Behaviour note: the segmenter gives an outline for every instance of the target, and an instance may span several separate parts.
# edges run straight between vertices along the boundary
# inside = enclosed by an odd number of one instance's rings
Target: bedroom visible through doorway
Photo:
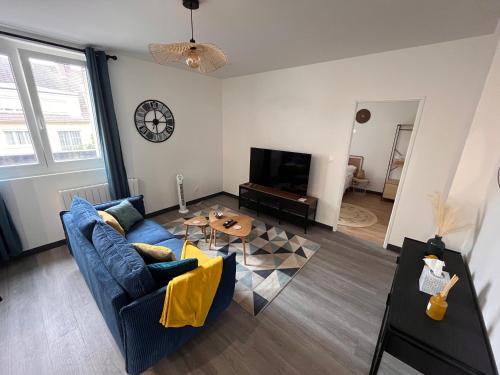
[[[357,106],[351,141],[342,201],[337,230],[352,236],[383,246],[390,220],[403,169],[407,160],[406,158],[420,102],[416,100],[400,101],[360,102]]]

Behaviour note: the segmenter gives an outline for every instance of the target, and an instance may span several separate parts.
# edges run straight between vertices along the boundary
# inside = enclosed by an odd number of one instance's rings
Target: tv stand
[[[274,188],[251,183],[246,183],[239,185],[239,204],[238,208],[245,207],[255,210],[258,216],[262,212],[278,218],[278,221],[284,220],[297,223],[303,226],[305,234],[307,232],[307,228],[310,222],[315,220],[317,208],[318,199],[310,196],[302,196]]]

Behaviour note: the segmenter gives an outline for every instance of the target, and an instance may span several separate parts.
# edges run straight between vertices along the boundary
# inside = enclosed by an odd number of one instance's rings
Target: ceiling
[[[194,12],[195,38],[198,42],[211,42],[224,49],[231,64],[212,74],[221,78],[241,75],[427,44],[493,33],[500,15],[500,1],[495,0],[268,0],[201,0],[200,9]],[[190,35],[188,10],[183,7],[181,0],[16,0],[0,0],[0,24],[15,29],[32,32],[43,36],[84,45],[88,44],[151,60],[147,50],[148,43],[187,41]]]

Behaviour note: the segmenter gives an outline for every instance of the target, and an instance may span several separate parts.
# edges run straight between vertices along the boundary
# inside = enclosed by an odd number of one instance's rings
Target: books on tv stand
[[[305,234],[307,232],[307,228],[310,222],[315,220],[318,199],[310,196],[303,196],[274,188],[247,182],[239,186],[239,208],[244,207],[252,209],[256,211],[258,215],[262,212],[278,218],[279,222],[282,220],[293,222],[303,226]]]

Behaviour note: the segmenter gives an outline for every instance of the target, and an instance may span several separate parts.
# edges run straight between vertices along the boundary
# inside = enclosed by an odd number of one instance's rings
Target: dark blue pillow
[[[143,220],[143,217],[139,211],[125,198],[122,202],[107,209],[105,211],[115,217],[126,232],[128,232],[133,225],[137,222]]]
[[[148,265],[147,266],[151,274],[158,285],[161,286],[167,285],[170,280],[185,273],[195,269],[198,267],[198,260],[194,258],[188,259],[173,261],[157,263],[153,263]]]
[[[77,196],[74,196],[70,210],[74,222],[78,228],[87,239],[91,241],[94,226],[97,221],[102,221],[96,209],[87,201]]]
[[[95,248],[107,269],[113,277],[129,295],[133,300],[149,293],[157,288],[155,282],[144,261],[132,245],[128,243],[126,239],[110,226],[101,221],[97,221],[94,227],[92,239]]]

